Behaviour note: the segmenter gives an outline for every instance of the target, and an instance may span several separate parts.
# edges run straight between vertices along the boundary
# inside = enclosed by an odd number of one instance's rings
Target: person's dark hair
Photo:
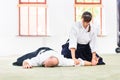
[[[92,14],[90,12],[86,11],[82,14],[82,17],[85,23],[86,22],[90,22],[92,18]]]

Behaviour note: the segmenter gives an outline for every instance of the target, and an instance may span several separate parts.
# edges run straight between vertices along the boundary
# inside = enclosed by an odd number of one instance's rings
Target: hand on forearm
[[[77,61],[79,60],[74,57],[71,58],[74,60],[74,64],[77,65],[81,62]]]
[[[71,56],[74,61],[74,63],[75,65],[79,63],[78,62],[76,58],[75,57],[75,48],[71,48],[70,51],[71,49]]]
[[[77,59],[73,59],[74,61],[75,66],[76,65],[80,64],[80,61]]]
[[[98,59],[95,52],[93,52],[92,55],[92,59],[91,63],[92,61],[92,66],[93,66],[97,65],[99,58]]]
[[[92,55],[92,59],[96,58],[96,52],[93,52]]]

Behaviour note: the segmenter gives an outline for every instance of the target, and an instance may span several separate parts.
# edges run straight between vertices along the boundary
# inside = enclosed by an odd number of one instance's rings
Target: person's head
[[[90,25],[90,21],[92,20],[92,14],[90,12],[86,11],[84,13],[83,11],[82,17],[82,21],[83,25],[85,28],[89,25]],[[90,27],[89,28],[88,33],[90,31]]]
[[[53,67],[57,66],[59,62],[57,57],[52,56],[50,57],[44,61],[43,65],[45,66],[43,67]]]
[[[92,19],[92,14],[90,12],[86,11],[84,13],[83,11],[82,17],[83,21],[89,23]]]

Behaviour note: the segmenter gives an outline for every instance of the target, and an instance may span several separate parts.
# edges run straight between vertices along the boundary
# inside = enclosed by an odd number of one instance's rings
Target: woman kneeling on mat
[[[88,61],[92,63],[92,66],[98,65],[102,65],[106,63],[103,62],[103,59],[97,54],[96,53],[96,42],[97,34],[94,27],[92,26],[91,26],[90,22],[92,19],[92,14],[90,12],[86,11],[82,14],[82,21],[80,22],[76,22],[73,26],[70,32],[68,42],[67,40],[66,44],[62,45],[62,52],[61,50],[62,55],[65,55],[63,56],[67,58],[71,58],[73,59],[75,64],[79,63],[78,62],[77,59],[80,58],[84,60]]]

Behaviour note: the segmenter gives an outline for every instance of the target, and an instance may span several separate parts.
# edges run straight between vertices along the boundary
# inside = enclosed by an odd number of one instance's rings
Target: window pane
[[[84,3],[82,2],[87,3],[100,3],[101,0],[76,0],[76,2],[80,3]]]
[[[45,29],[46,31],[45,25],[46,27],[45,18],[46,20],[45,15],[45,8],[42,8],[42,7],[38,9],[38,22],[39,20],[38,25],[38,35],[45,35],[46,33],[46,32]]]
[[[36,30],[36,7],[29,7],[29,35],[37,35]]]
[[[28,2],[28,0],[21,0],[21,2]]]
[[[25,34],[23,35],[28,35],[28,7],[22,7],[21,10],[20,14],[22,15],[19,15],[23,17],[20,17],[20,26],[21,24],[20,29],[21,33],[20,31],[21,35]]]
[[[21,2],[45,2],[45,0],[21,0]]]
[[[100,4],[101,0],[94,0],[94,2],[99,2]]]
[[[38,0],[38,2],[45,2],[45,0]]]
[[[47,11],[46,6],[46,0],[19,0],[20,4],[19,2],[19,25],[20,23],[19,28],[19,35],[28,36],[36,36],[47,35],[47,28],[46,24],[47,26],[47,19],[46,21],[47,17],[46,19],[47,16],[46,15]],[[37,6],[40,5],[43,4],[43,6]],[[23,5],[25,6],[22,6]]]
[[[84,0],[76,0],[76,2],[84,2]]]
[[[89,3],[90,2],[95,2],[92,0],[86,0],[84,1]]]

